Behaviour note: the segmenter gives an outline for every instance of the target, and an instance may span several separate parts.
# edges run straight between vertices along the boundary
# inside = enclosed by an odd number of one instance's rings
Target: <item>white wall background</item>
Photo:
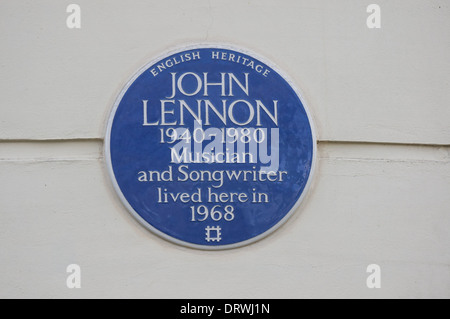
[[[445,0],[362,1],[250,0],[172,0],[162,1],[76,0],[81,8],[81,29],[68,29],[66,7],[73,2],[56,0],[0,0],[0,298],[7,298],[309,298],[450,298],[450,3]],[[121,88],[138,69],[163,51],[177,46],[205,41],[231,44],[250,49],[271,60],[290,76],[303,92],[314,117],[318,135],[318,167],[313,186],[305,203],[290,221],[269,237],[252,245],[228,251],[208,252],[181,247],[162,240],[145,229],[127,212],[114,193],[106,172],[102,149],[107,117]],[[381,6],[381,29],[368,29],[366,7],[374,2]],[[366,266],[376,263],[381,266],[381,289],[368,289]],[[81,268],[81,289],[68,289],[66,266],[77,263]]]

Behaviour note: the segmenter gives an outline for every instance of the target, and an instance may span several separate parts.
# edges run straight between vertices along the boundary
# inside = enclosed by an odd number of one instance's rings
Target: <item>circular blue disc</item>
[[[310,183],[315,162],[316,142],[310,116],[299,93],[286,78],[270,63],[248,51],[228,46],[212,45],[201,45],[170,52],[146,65],[129,81],[117,99],[109,119],[105,142],[105,156],[114,187],[125,206],[148,229],[170,241],[190,247],[205,249],[221,249],[237,247],[253,242],[271,233],[288,219],[301,202]]]

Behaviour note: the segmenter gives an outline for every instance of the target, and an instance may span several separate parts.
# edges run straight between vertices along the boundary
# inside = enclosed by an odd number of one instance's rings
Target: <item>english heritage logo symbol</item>
[[[105,152],[109,172],[118,195],[129,211],[147,228],[166,239],[189,247],[205,249],[222,249],[238,247],[258,240],[274,231],[292,215],[302,200],[310,183],[315,163],[316,142],[310,116],[299,94],[285,77],[270,63],[245,50],[219,45],[189,46],[170,53],[146,65],[127,84],[116,101],[109,119],[105,143]]]

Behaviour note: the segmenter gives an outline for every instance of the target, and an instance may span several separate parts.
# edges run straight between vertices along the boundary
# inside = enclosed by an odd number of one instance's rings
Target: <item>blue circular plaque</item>
[[[105,142],[105,156],[114,187],[125,206],[144,226],[167,240],[190,247],[205,249],[223,249],[241,246],[258,240],[274,231],[292,215],[304,197],[311,180],[315,162],[316,142],[310,115],[299,93],[277,68],[249,51],[221,45],[198,45],[171,52],[149,63],[136,73],[119,95],[109,118]]]

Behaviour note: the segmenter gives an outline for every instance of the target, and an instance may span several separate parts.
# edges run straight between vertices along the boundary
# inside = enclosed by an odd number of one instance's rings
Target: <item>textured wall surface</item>
[[[381,29],[369,29],[366,25],[368,1],[231,0],[107,1],[77,1],[81,8],[81,29],[68,29],[66,7],[72,2],[51,0],[35,1],[1,0],[0,9],[0,298],[156,297],[165,298],[311,298],[315,297],[408,298],[450,297],[450,25],[450,6],[447,0],[376,1],[381,8]],[[126,82],[139,68],[166,50],[183,45],[202,42],[230,44],[250,49],[272,61],[289,76],[302,91],[314,118],[318,140],[318,164],[312,187],[305,202],[289,221],[269,237],[248,246],[227,251],[207,252],[177,246],[150,233],[127,212],[113,190],[105,167],[103,145],[107,119],[115,99]],[[381,289],[369,289],[366,285],[368,264],[378,264],[381,268]],[[68,289],[66,266],[77,263],[81,268],[81,289]]]

